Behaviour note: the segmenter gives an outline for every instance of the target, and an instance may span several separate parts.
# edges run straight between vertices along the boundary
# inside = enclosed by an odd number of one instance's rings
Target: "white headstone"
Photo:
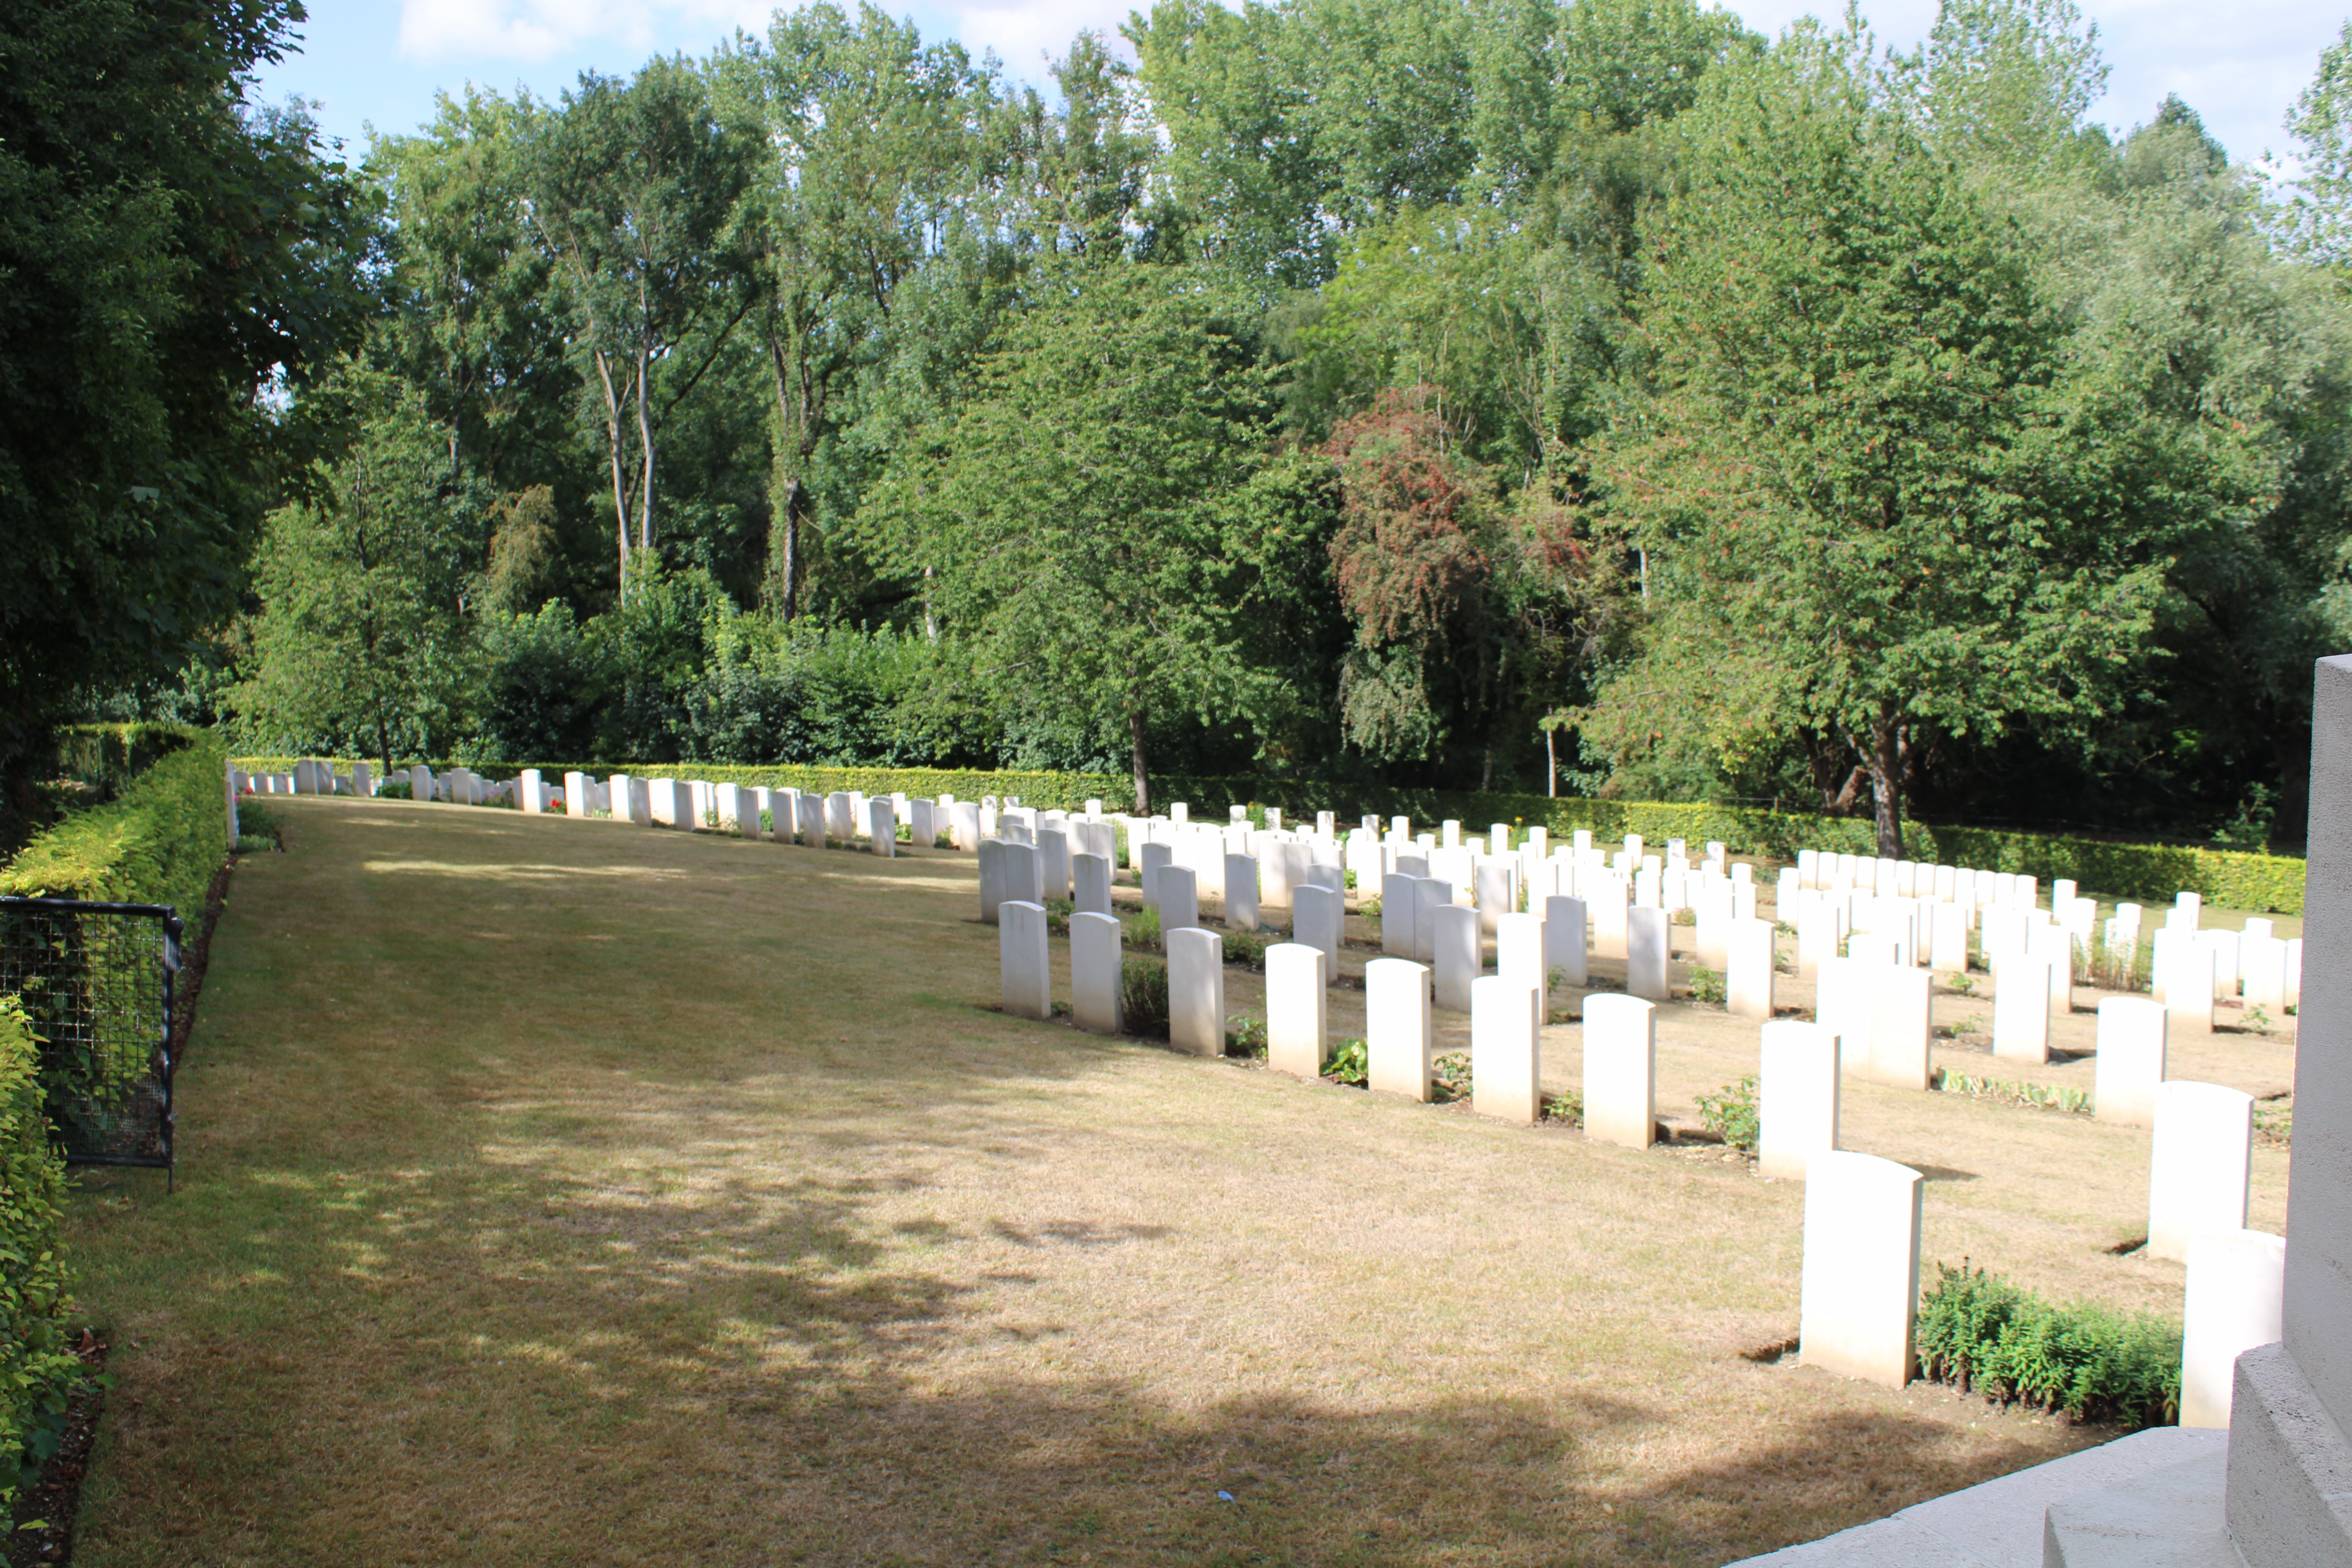
[[[1445,1010],[1465,1013],[1470,1010],[1472,984],[1484,970],[1479,911],[1461,905],[1448,904],[1435,909],[1433,928],[1435,1006]]]
[[[1803,1180],[1813,1155],[1838,1147],[1842,1089],[1839,1039],[1821,1025],[1783,1021],[1765,1024],[1760,1031],[1759,1174],[1780,1179]]]
[[[2168,1011],[2165,1005],[2142,997],[2109,996],[2099,1003],[2094,1094],[2095,1116],[2100,1121],[2147,1127],[2154,1123],[2156,1089],[2165,1080],[2168,1044]]]
[[[1409,960],[1415,954],[1414,928],[1417,911],[1417,878],[1401,871],[1385,874],[1380,882],[1381,908],[1380,917],[1382,954]]]
[[[1996,972],[1993,1014],[1993,1052],[1997,1058],[2036,1064],[2047,1062],[2049,1047],[2049,960],[2044,954],[2013,953],[2000,960]]]
[[[2189,1244],[2204,1234],[2242,1229],[2245,1226],[2250,1184],[2252,1097],[2241,1090],[2208,1083],[2171,1080],[2157,1086],[2149,1182],[2148,1256],[2186,1262]]]
[[[1028,844],[1006,842],[1003,847],[1003,874],[1006,899],[1037,903],[1042,906],[1043,895],[1035,847]]]
[[[1320,1077],[1326,1026],[1327,994],[1320,952],[1300,943],[1276,943],[1265,949],[1265,1005],[1269,1068],[1307,1080]]]
[[[1113,913],[1111,892],[1112,872],[1108,858],[1097,854],[1081,853],[1072,858],[1074,907],[1075,910],[1108,916]]]
[[[1158,872],[1155,884],[1163,933],[1184,928],[1198,928],[1200,924],[1195,877],[1192,868],[1171,864]]]
[[[983,923],[1001,923],[1001,907],[1006,897],[1006,884],[1004,857],[1007,847],[1001,839],[990,838],[980,841],[978,851],[978,881],[981,909],[981,919]]]
[[[1919,1172],[1874,1156],[1841,1150],[1815,1153],[1807,1172],[1799,1352],[1801,1363],[1900,1390],[1914,1371],[1913,1337],[1918,1296],[1918,1262],[1923,1187]]]
[[[1727,961],[1726,977],[1727,1009],[1733,1016],[1768,1022],[1773,1016],[1775,991],[1775,937],[1771,923],[1752,918],[1727,921]]]
[[[1082,910],[1069,917],[1073,1017],[1079,1027],[1095,1033],[1118,1034],[1123,1029],[1123,926],[1113,915]],[[1081,857],[1101,864],[1099,857]]]
[[[875,797],[866,803],[870,853],[884,858],[895,858],[897,843],[897,816],[891,801],[886,797]],[[1065,891],[1066,888],[1066,853],[1062,858]]]
[[[1627,991],[1635,996],[1660,1003],[1669,1000],[1668,975],[1670,929],[1665,912],[1662,909],[1636,906],[1627,913]]]
[[[1472,1026],[1473,1109],[1476,1113],[1528,1125],[1540,1119],[1540,992],[1517,975],[1482,976],[1472,984]]]
[[[1653,1003],[1633,996],[1604,993],[1585,998],[1583,1026],[1583,1126],[1587,1137],[1632,1148],[1648,1148],[1655,1138],[1655,1010]]]
[[[1400,1094],[1425,1103],[1432,1096],[1430,972],[1424,965],[1402,959],[1381,958],[1366,964],[1366,1035],[1369,1087],[1374,1090]]]
[[[1581,988],[1588,983],[1588,937],[1586,904],[1580,897],[1553,896],[1545,900],[1545,961],[1548,971],[1558,970],[1563,984]]]
[[[1051,1017],[1050,973],[1047,941],[1046,911],[1041,904],[1009,899],[1000,908],[1000,964],[1003,1012],[1011,1016],[1041,1020]]]
[[[2279,1342],[2283,1334],[2285,1242],[2283,1237],[2248,1229],[2209,1233],[2193,1240],[2188,1249],[2186,1290],[2183,1313],[2182,1373],[2179,1422],[2182,1427],[2228,1427],[2231,1422],[2237,1359],[2245,1352]]]
[[[1255,931],[1260,923],[1258,892],[1258,862],[1254,856],[1228,853],[1223,856],[1223,923],[1230,929]]]
[[[1336,983],[1339,977],[1339,954],[1343,940],[1345,906],[1342,893],[1320,884],[1307,883],[1293,889],[1293,931],[1295,942],[1318,949],[1324,956],[1324,976],[1326,984]]]
[[[1882,967],[1873,980],[1869,1058],[1864,1073],[1873,1081],[1923,1091],[1930,1087],[1932,978],[1927,971],[1901,965]]]
[[[1163,931],[1163,941],[1168,955],[1171,1043],[1176,1049],[1201,1056],[1222,1057],[1225,1047],[1225,1008],[1223,942],[1219,934],[1195,925]]]
[[[1533,987],[1537,995],[1537,1016],[1538,1028],[1548,1015],[1549,1000],[1545,916],[1539,914],[1513,913],[1502,917],[1496,937],[1497,975],[1510,982]]]

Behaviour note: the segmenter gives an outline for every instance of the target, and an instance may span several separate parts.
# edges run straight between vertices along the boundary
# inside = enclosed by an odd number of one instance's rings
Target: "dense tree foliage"
[[[2305,176],[2284,188],[2231,163],[2177,100],[2118,139],[2084,120],[2105,80],[2095,36],[2067,0],[1948,0],[1918,50],[1884,50],[1855,18],[1766,38],[1696,0],[1160,0],[1125,25],[1135,64],[1082,37],[1040,92],[876,9],[815,5],[717,47],[540,100],[470,89],[348,172],[322,158],[299,118],[241,108],[240,72],[280,45],[290,6],[151,7],[75,0],[0,56],[0,91],[27,132],[5,142],[7,450],[10,744],[73,705],[204,700],[250,745],[491,758],[1003,763],[1156,770],[1223,769],[1675,796],[1761,797],[1874,816],[1890,851],[1908,813],[2246,838],[2301,837],[2310,658],[2352,639],[2352,342],[2343,277],[2352,225],[2352,29],[2290,116]],[[130,60],[98,89],[59,60]]]

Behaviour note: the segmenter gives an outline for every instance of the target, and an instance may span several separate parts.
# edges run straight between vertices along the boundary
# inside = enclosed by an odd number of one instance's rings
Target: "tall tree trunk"
[[[1871,727],[1871,745],[1868,761],[1874,799],[1874,814],[1878,856],[1886,858],[1902,858],[1904,855],[1901,808],[1904,765],[1903,727],[1892,702],[1883,703]]]
[[[655,479],[656,450],[647,407],[649,372],[648,348],[641,339],[636,378],[636,407],[643,463],[643,484],[639,512],[640,549],[649,551],[652,543],[651,525]]]
[[[1129,714],[1131,751],[1132,779],[1135,797],[1133,811],[1138,816],[1149,816],[1150,813],[1148,753],[1144,721],[1141,711],[1131,709]]]
[[[800,580],[803,570],[802,525],[813,510],[813,500],[803,482],[796,477],[787,485],[784,512],[780,607],[782,619],[789,624],[798,614]]]
[[[615,502],[618,548],[617,588],[622,599],[625,602],[629,550],[629,504],[622,458],[621,400],[613,383],[608,356],[600,349],[594,353],[607,410],[608,447],[614,499]]]

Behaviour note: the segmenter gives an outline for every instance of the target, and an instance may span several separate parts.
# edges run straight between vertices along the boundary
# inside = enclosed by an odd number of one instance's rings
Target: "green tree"
[[[539,241],[553,259],[577,327],[573,340],[604,447],[616,531],[618,582],[627,594],[634,515],[636,552],[652,551],[660,439],[673,416],[718,362],[737,325],[760,297],[740,262],[721,242],[754,166],[755,141],[746,129],[717,116],[703,76],[681,61],[657,58],[627,81],[589,74],[556,110],[541,110],[530,135],[529,209]]]
[[[53,722],[96,697],[173,674],[234,613],[250,542],[301,454],[264,389],[301,386],[357,339],[367,303],[360,267],[373,237],[371,204],[299,115],[254,111],[248,102],[256,63],[278,59],[302,12],[291,0],[228,4],[65,0],[12,10],[0,56],[0,809],[24,817]]]
[[[1588,732],[1623,758],[1672,727],[1727,721],[1675,713],[1687,699],[1665,675],[1714,649],[1744,679],[1714,695],[1768,693],[1778,722],[1848,744],[1871,781],[1881,854],[1898,855],[1912,747],[1928,733],[1995,733],[2021,713],[2079,720],[2103,712],[2147,637],[2164,580],[2161,550],[2181,521],[2142,505],[2147,483],[2228,488],[2174,447],[2149,453],[2141,388],[2116,382],[2112,358],[2071,380],[2069,348],[2036,292],[2013,232],[1993,219],[1950,163],[1924,144],[1872,59],[1869,37],[1800,26],[1767,58],[1709,74],[1696,109],[1677,121],[1682,185],[1661,222],[1655,265],[1638,299],[1655,371],[1599,463],[1612,501],[1648,553],[1651,622],[1644,657],[1616,675],[1590,715]]]
[[[470,598],[478,587],[478,524],[468,521],[467,498],[452,495],[443,431],[413,391],[387,378],[353,370],[338,392],[352,398],[362,418],[355,437],[312,498],[280,508],[268,517],[254,563],[254,589],[262,607],[250,623],[250,651],[233,699],[245,736],[272,749],[355,748],[378,758],[387,772],[399,755],[448,756],[467,731],[468,694],[478,663]]]
[[[866,5],[854,21],[836,5],[820,5],[776,16],[766,41],[743,39],[719,58],[716,76],[734,111],[761,127],[766,152],[738,213],[743,244],[760,270],[761,303],[755,314],[772,388],[770,509],[776,533],[769,572],[778,613],[788,622],[799,613],[816,492],[809,473],[821,447],[843,427],[855,377],[873,367],[902,282],[950,237],[974,224],[973,199],[984,189],[1002,142],[992,123],[998,95],[992,71],[973,66],[958,44],[924,47],[915,28]]]
[[[1150,739],[1155,725],[1189,716],[1210,723],[1251,717],[1281,699],[1263,650],[1278,631],[1258,623],[1281,598],[1285,573],[1311,573],[1316,537],[1308,486],[1297,465],[1278,457],[1272,374],[1238,324],[1234,301],[1191,271],[1132,262],[1041,273],[1034,309],[1012,321],[975,373],[975,391],[955,415],[918,434],[881,496],[903,563],[920,578],[929,615],[968,668],[971,696],[1007,708],[1043,699],[1071,714],[1114,720],[1126,729],[1139,810],[1150,809]]]

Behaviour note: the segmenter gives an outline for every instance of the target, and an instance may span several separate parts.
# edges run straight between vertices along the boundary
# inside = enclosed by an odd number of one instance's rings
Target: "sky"
[[[261,75],[263,98],[315,100],[322,129],[363,153],[368,128],[389,134],[413,131],[431,118],[436,90],[474,82],[507,92],[520,85],[552,98],[587,71],[625,75],[656,52],[704,56],[736,28],[763,32],[773,0],[310,0],[301,50]],[[2235,158],[2249,162],[2290,150],[2282,121],[2352,9],[2352,0],[2279,0],[2260,5],[2210,0],[2077,0],[2097,26],[2111,71],[2106,97],[2091,113],[2119,132],[2149,120],[2168,92],[2181,95]],[[956,36],[975,54],[992,48],[1014,77],[1043,85],[1044,63],[1086,29],[1115,37],[1136,0],[933,0],[932,5],[887,5],[893,15],[911,16],[926,38]],[[1935,16],[1935,0],[1878,0],[1864,7],[1882,43],[1906,48],[1918,41]],[[1843,10],[1801,0],[1758,0],[1731,6],[1757,30],[1775,34],[1799,15]]]

